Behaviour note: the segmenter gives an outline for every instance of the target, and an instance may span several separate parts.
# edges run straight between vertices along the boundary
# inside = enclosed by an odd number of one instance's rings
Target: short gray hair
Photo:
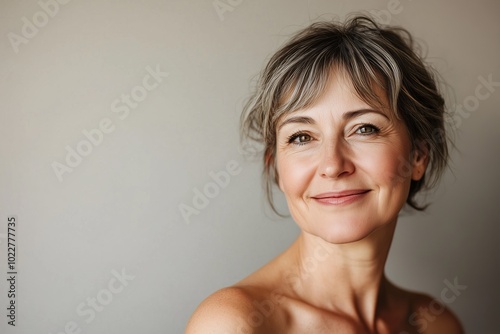
[[[367,15],[353,16],[344,23],[332,22],[317,22],[299,32],[272,56],[260,76],[255,90],[245,105],[241,118],[241,138],[254,140],[264,145],[264,180],[268,201],[275,212],[272,194],[272,182],[278,183],[279,177],[276,168],[276,126],[279,119],[284,115],[313,104],[323,92],[329,79],[332,67],[337,67],[343,70],[352,82],[358,96],[371,106],[380,105],[380,101],[373,89],[374,83],[385,89],[390,108],[396,117],[403,120],[408,129],[413,151],[420,149],[424,144],[429,154],[429,164],[425,175],[418,181],[411,181],[407,204],[417,210],[424,210],[426,206],[422,206],[416,203],[415,196],[422,188],[430,189],[436,184],[448,164],[448,143],[444,124],[445,102],[437,87],[436,75],[415,50],[415,44],[408,30],[397,27],[382,27]]]

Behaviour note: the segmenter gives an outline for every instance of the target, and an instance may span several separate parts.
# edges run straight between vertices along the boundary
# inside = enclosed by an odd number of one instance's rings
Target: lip
[[[362,199],[371,189],[354,189],[350,190],[345,190],[337,192],[331,192],[323,193],[310,197],[319,203],[323,204],[332,205],[336,205],[349,204],[358,200]]]

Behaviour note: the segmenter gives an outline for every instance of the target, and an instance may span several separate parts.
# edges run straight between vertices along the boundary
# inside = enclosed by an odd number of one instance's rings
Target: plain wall
[[[0,294],[0,332],[10,333],[86,333],[182,333],[190,314],[207,295],[244,277],[284,250],[299,233],[292,219],[275,218],[266,206],[260,180],[261,163],[258,157],[244,157],[239,146],[238,123],[242,105],[249,94],[252,81],[272,53],[296,31],[319,19],[341,18],[353,11],[383,10],[380,21],[406,27],[424,46],[424,51],[454,92],[448,95],[451,111],[468,106],[455,120],[457,150],[453,151],[452,171],[448,171],[437,191],[427,198],[433,203],[425,214],[402,214],[387,266],[388,277],[401,286],[439,296],[449,280],[468,286],[449,306],[461,318],[468,332],[485,334],[497,331],[500,293],[498,283],[500,219],[498,213],[499,194],[500,100],[500,2],[492,0],[470,1],[401,0],[398,5],[392,0],[307,1],[219,0],[228,9],[219,15],[212,0],[168,1],[72,1],[54,6],[54,1],[0,1],[0,135]],[[17,215],[17,327],[7,326],[7,217]],[[228,169],[233,173],[226,184],[214,188],[211,174]],[[199,207],[186,221],[180,209],[194,206],[194,199]],[[205,204],[195,196],[205,189],[213,196]],[[69,151],[78,149],[87,156],[67,158]],[[496,86],[478,88],[490,75]],[[88,145],[84,130],[94,133],[94,144]],[[94,130],[100,126],[109,132],[100,136]],[[160,70],[156,81],[147,74]],[[132,93],[137,101],[123,102]],[[123,273],[128,276],[121,282],[115,278]],[[479,88],[482,98],[474,98]]]

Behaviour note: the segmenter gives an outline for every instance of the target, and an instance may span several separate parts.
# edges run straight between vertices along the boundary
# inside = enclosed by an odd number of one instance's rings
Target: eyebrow
[[[316,123],[315,120],[310,117],[306,116],[297,116],[295,117],[291,117],[287,119],[280,124],[278,128],[278,131],[284,126],[288,124],[296,123],[303,124],[314,124]]]
[[[384,113],[378,110],[372,109],[358,109],[360,110],[348,111],[342,115],[344,120],[349,120],[364,114],[371,113],[376,113],[381,115],[387,119],[390,120],[388,116]],[[298,123],[301,124],[316,124],[315,120],[310,117],[306,116],[297,116],[288,118],[280,124],[277,130],[279,131],[282,127],[288,124]]]

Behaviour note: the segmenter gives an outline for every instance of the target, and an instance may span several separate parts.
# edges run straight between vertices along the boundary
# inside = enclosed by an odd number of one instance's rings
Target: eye
[[[356,133],[363,135],[369,135],[378,133],[380,130],[379,128],[371,124],[362,124],[356,131]]]
[[[303,145],[311,141],[313,139],[312,138],[309,134],[301,132],[297,132],[288,137],[288,143],[296,145]]]

